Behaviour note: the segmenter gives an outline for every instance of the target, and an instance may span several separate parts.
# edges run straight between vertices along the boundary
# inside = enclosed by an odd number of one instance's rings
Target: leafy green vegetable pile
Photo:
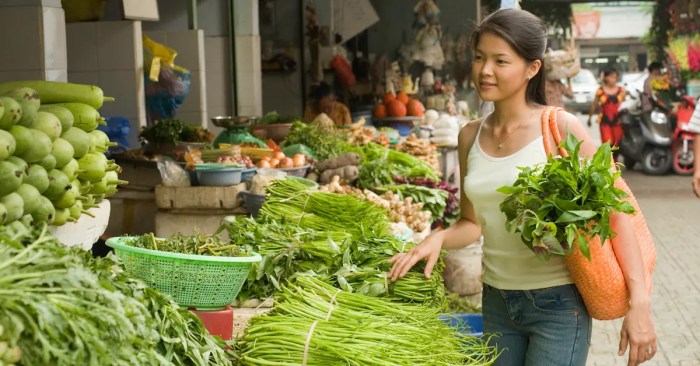
[[[338,156],[347,150],[350,145],[347,143],[347,139],[338,131],[329,131],[322,128],[316,124],[308,124],[298,120],[293,122],[292,126],[289,133],[285,139],[285,146],[289,146],[297,144],[302,144],[308,147],[316,153],[316,157],[321,161]]]
[[[381,236],[389,232],[389,223],[386,213],[383,209],[365,201],[360,200],[352,196],[321,192],[309,189],[307,185],[298,180],[290,179],[275,180],[267,189],[268,195],[259,213],[261,220],[266,222],[275,221],[295,224],[302,227],[318,230],[345,231],[355,238]]]
[[[363,163],[360,168],[360,175],[356,183],[359,188],[370,188],[394,183],[394,178],[399,177],[403,178],[420,177],[428,178],[436,181],[440,180],[439,176],[431,166],[425,162],[409,154],[384,147],[374,143],[369,143],[356,151],[362,156]]]
[[[506,229],[512,233],[519,233],[523,242],[540,257],[547,259],[552,255],[564,255],[573,251],[575,241],[582,252],[590,260],[590,252],[586,237],[599,236],[602,242],[616,234],[610,227],[610,215],[616,212],[631,214],[635,212],[634,207],[623,199],[627,197],[626,193],[614,186],[614,182],[621,174],[611,159],[612,148],[606,143],[598,149],[592,159],[581,159],[579,153],[581,143],[570,133],[563,145],[569,157],[549,157],[547,162],[534,167],[524,167],[512,187],[502,187],[497,191],[509,195],[500,206],[501,211],[507,216]]]
[[[125,243],[128,245],[146,249],[185,254],[234,257],[249,256],[250,254],[241,247],[237,245],[224,242],[220,236],[202,235],[197,234],[191,235],[184,235],[180,233],[175,233],[168,239],[156,238],[154,234],[150,233],[144,235],[131,238]]]
[[[189,125],[178,119],[157,120],[151,125],[142,128],[139,134],[139,139],[142,144],[150,143],[153,144],[173,144],[180,141],[187,142],[198,142],[205,143],[213,141],[213,137],[209,131],[201,126]]]
[[[329,283],[348,291],[378,297],[384,297],[393,301],[425,303],[442,309],[445,303],[445,292],[441,274],[444,264],[440,260],[429,280],[423,276],[424,264],[418,264],[405,278],[393,283],[385,277],[392,265],[386,261],[395,254],[406,251],[416,244],[404,242],[389,235],[387,216],[383,209],[355,197],[314,191],[294,179],[276,180],[269,188],[269,193],[258,220],[238,218],[229,220],[222,228],[227,230],[232,243],[240,245],[251,245],[251,250],[263,256],[262,262],[254,264],[239,297],[242,301],[249,297],[265,298],[280,290],[280,284],[300,273],[314,273]]]
[[[276,305],[272,313],[254,318],[241,340],[236,346],[240,351],[241,363],[247,365],[286,365],[295,364],[318,365],[455,365],[459,364],[478,365],[491,365],[498,355],[496,349],[488,346],[488,340],[457,333],[438,319],[437,309],[420,305],[391,303],[385,300],[341,291],[312,277],[300,275],[296,283],[285,286],[276,298]]]
[[[125,275],[115,257],[95,260],[87,253],[65,247],[46,233],[46,229],[21,230],[15,227],[0,227],[0,337],[0,361],[15,362],[17,354],[21,352],[21,364],[30,365],[232,365],[224,342],[209,335],[199,319],[187,310],[181,308],[168,297]]]

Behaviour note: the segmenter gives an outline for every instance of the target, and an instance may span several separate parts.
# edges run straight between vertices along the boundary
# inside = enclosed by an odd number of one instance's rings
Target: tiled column
[[[260,39],[258,21],[258,0],[235,0],[234,5],[234,13],[236,58],[235,63],[236,77],[237,109],[239,115],[262,116],[262,83]]]
[[[42,80],[67,81],[66,32],[64,14],[60,0],[1,0],[0,5],[0,32],[3,36],[3,42],[0,60],[0,81],[21,80]]]
[[[99,85],[106,95],[114,97],[116,101],[104,104],[99,113],[105,116],[119,116],[127,118],[131,124],[131,132],[129,139],[131,146],[138,146],[137,136],[140,126],[146,126],[146,114],[144,88],[142,31],[140,21],[102,21],[98,22],[87,22],[71,23],[67,25],[68,63],[68,81],[78,83]]]

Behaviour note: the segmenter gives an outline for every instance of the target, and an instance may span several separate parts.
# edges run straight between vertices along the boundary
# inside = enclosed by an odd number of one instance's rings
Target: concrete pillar
[[[238,115],[262,116],[262,82],[260,37],[258,19],[258,0],[234,0],[234,28],[236,61],[235,59],[236,100]]]
[[[0,34],[3,34],[3,51],[0,60],[0,81],[21,80],[31,79],[59,81],[67,81],[66,29],[65,25],[64,14],[60,0],[2,0],[0,4]]]

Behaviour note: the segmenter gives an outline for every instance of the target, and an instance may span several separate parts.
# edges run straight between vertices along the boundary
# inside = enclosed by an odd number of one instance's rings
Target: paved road
[[[644,364],[651,366],[700,366],[700,200],[693,196],[690,189],[690,178],[671,175],[660,177],[645,176],[640,171],[626,171],[623,175],[631,187],[647,220],[654,239],[657,251],[657,262],[654,277],[654,288],[652,296],[653,308],[658,339],[658,352],[654,359]],[[600,322],[595,320],[590,354],[587,366],[625,366],[627,358],[617,356],[621,320]],[[593,136],[599,140],[599,134],[595,126],[590,129]]]

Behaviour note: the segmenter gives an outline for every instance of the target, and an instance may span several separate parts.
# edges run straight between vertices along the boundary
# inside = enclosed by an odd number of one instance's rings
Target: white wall
[[[145,124],[146,118],[144,93],[143,60],[141,21],[102,21],[71,23],[66,25],[68,64],[68,82],[97,85],[103,89],[105,95],[116,98],[114,102],[105,103],[99,112],[104,116],[119,116],[128,119],[131,125],[129,140],[131,146],[138,146],[138,133],[140,126]]]

